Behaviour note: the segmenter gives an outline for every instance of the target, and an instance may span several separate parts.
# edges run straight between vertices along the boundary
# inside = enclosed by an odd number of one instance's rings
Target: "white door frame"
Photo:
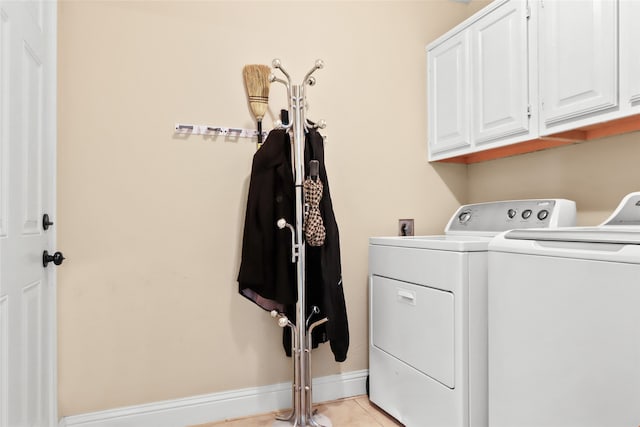
[[[45,153],[43,161],[49,162],[48,168],[50,172],[49,177],[51,181],[48,204],[54,223],[58,222],[57,209],[57,85],[57,44],[58,0],[49,0],[45,7],[50,9],[44,15],[48,18],[45,24],[47,51],[48,56],[47,61],[50,71],[45,78],[49,81],[46,83],[48,104],[44,109],[49,112],[44,128],[51,137],[46,140],[50,143],[45,144]],[[58,412],[57,339],[57,268],[49,268],[48,273],[48,278],[51,291],[49,303],[51,307],[47,310],[50,315],[48,323],[51,327],[49,333],[51,354],[49,360],[50,366],[49,370],[50,374],[48,381],[50,395],[48,413],[49,417],[48,424],[53,427],[58,425]],[[50,253],[57,248],[57,226],[50,228],[48,245]]]

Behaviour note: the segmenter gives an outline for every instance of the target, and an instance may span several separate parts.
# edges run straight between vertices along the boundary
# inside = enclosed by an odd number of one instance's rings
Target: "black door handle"
[[[49,254],[47,250],[44,250],[42,258],[42,262],[44,267],[47,267],[48,263],[52,262],[56,265],[61,265],[65,258],[64,257],[62,253],[58,251],[56,252],[52,255]]]
[[[42,225],[44,230],[48,230],[48,228],[52,225],[54,225],[54,222],[50,221],[50,219],[49,215],[45,213],[43,216],[42,221]]]

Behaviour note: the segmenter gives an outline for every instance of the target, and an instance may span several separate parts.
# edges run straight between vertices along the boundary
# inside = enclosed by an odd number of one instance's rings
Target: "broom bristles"
[[[271,73],[271,68],[266,65],[246,65],[243,69],[243,75],[248,95],[249,103],[253,114],[258,121],[261,121],[267,111],[270,85],[269,77]]]

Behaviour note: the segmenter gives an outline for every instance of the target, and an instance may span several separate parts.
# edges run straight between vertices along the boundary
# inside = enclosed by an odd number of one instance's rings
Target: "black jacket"
[[[297,284],[295,266],[291,261],[291,243],[289,230],[278,230],[276,223],[278,219],[285,218],[289,224],[295,224],[295,202],[294,181],[291,165],[291,152],[289,134],[283,130],[275,130],[270,133],[262,147],[254,156],[245,221],[241,266],[238,278],[240,293],[266,310],[276,309],[286,313],[290,320],[295,321],[295,306],[297,299]],[[307,313],[311,313],[311,306],[317,306],[321,312],[314,316],[311,322],[328,316],[329,321],[315,329],[313,335],[313,346],[329,341],[336,361],[341,362],[346,360],[349,341],[348,324],[342,282],[338,228],[335,220],[324,163],[323,137],[315,129],[306,134],[305,151],[305,169],[308,170],[308,161],[314,159],[320,162],[320,179],[323,184],[323,196],[319,206],[326,230],[325,244],[319,247],[306,246],[306,289]],[[283,343],[287,355],[291,354],[291,328],[284,328]]]
[[[295,197],[291,164],[291,152],[289,135],[284,131],[272,131],[261,148],[255,154],[253,160],[245,219],[241,263],[238,278],[240,293],[268,311],[275,309],[283,311],[285,306],[296,303],[297,297],[295,264],[291,264],[291,238],[288,230],[277,229],[276,222],[283,217],[288,223],[295,224]]]

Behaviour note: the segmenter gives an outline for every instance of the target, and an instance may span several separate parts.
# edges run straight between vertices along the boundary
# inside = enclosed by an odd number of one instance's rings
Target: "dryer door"
[[[395,357],[451,389],[454,388],[454,295],[450,292],[373,275],[372,280],[372,320],[372,340],[374,346]]]

